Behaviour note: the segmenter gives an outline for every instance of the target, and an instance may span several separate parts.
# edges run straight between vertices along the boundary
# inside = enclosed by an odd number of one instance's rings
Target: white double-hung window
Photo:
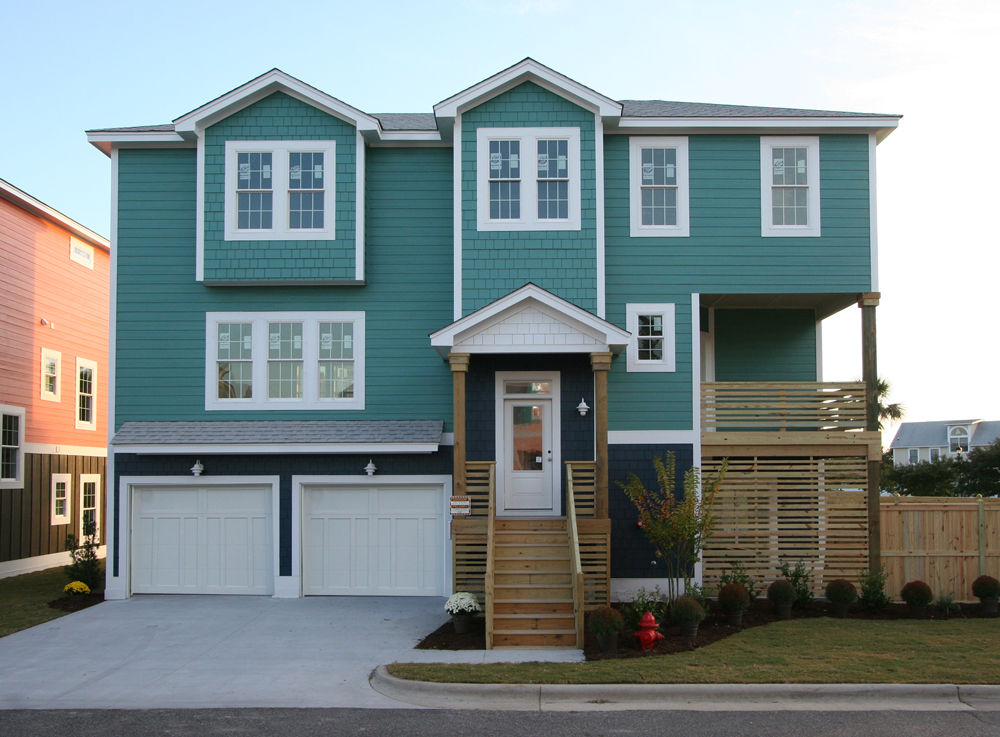
[[[517,230],[579,230],[581,226],[580,205],[581,179],[580,170],[580,130],[572,127],[530,128],[477,128],[477,229],[486,231]]]
[[[61,395],[60,375],[61,371],[61,352],[43,348],[41,350],[41,382],[40,397],[44,400],[59,402]]]
[[[225,160],[225,240],[333,240],[335,236],[335,141],[227,141]]]
[[[365,324],[363,312],[278,312],[274,313],[206,313],[206,410],[299,409],[364,409]]]
[[[626,303],[626,328],[630,334],[627,356],[626,368],[628,372],[675,372],[675,305],[671,303]]]
[[[76,377],[77,381],[76,394],[76,416],[75,425],[76,429],[96,430],[97,424],[97,362],[78,357],[76,361]]]
[[[761,234],[765,237],[813,237],[821,235],[819,137],[794,136],[790,137],[761,137]]]
[[[630,235],[634,237],[685,237],[689,235],[689,200],[688,137],[631,137],[630,142]]]
[[[72,475],[67,473],[53,473],[51,477],[51,501],[50,506],[51,510],[50,525],[59,525],[70,524],[70,507],[72,480]]]
[[[0,489],[9,488],[23,488],[23,472],[25,409],[21,407],[0,405]]]

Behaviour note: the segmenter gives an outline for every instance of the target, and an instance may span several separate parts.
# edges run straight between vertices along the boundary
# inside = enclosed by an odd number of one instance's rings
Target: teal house
[[[691,573],[709,587],[734,560],[767,581],[785,561],[806,561],[817,583],[858,573],[878,554],[876,518],[868,519],[880,449],[873,419],[875,307],[878,303],[875,189],[875,146],[899,124],[895,115],[612,99],[529,58],[419,113],[370,114],[275,69],[163,125],[88,131],[88,140],[111,158],[113,189],[112,342],[107,524],[109,599],[144,593],[436,596],[471,590],[485,603],[488,647],[578,645],[585,610],[665,582],[665,567],[647,543],[619,483],[631,472],[654,484],[652,458],[673,452],[680,472],[695,466],[711,477],[726,458],[729,468],[712,496],[717,528]],[[821,320],[854,304],[862,309],[865,382],[830,382],[821,375]]]

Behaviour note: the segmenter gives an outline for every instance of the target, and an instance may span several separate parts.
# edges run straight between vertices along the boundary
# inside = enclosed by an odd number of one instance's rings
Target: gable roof
[[[28,212],[51,222],[65,229],[82,240],[105,251],[110,251],[110,243],[107,239],[30,195],[4,180],[0,178],[0,198],[8,201]]]
[[[890,449],[918,447],[944,447],[949,444],[948,429],[952,426],[972,425],[970,447],[980,447],[990,445],[1000,437],[1000,421],[966,420],[906,422],[901,424],[890,446]]]
[[[898,116],[875,113],[862,113],[793,108],[784,108],[655,100],[622,100],[624,117],[721,117],[736,118],[747,117],[751,118],[762,117],[766,118],[785,117],[800,118],[804,117],[859,118],[889,118]]]

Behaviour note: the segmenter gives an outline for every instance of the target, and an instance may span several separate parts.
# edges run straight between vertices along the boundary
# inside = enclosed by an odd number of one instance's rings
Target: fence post
[[[982,495],[978,495],[978,575],[985,575],[986,571],[985,559],[986,555],[985,546],[985,518],[984,501]]]

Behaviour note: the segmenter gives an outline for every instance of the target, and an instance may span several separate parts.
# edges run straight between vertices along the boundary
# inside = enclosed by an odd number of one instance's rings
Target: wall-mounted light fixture
[[[580,402],[576,408],[581,416],[586,416],[590,408],[582,397]]]
[[[200,476],[204,470],[204,467],[199,458],[195,463],[190,469],[191,473],[196,477]]]
[[[368,463],[364,468],[365,473],[370,477],[373,476],[377,469],[371,458]]]

